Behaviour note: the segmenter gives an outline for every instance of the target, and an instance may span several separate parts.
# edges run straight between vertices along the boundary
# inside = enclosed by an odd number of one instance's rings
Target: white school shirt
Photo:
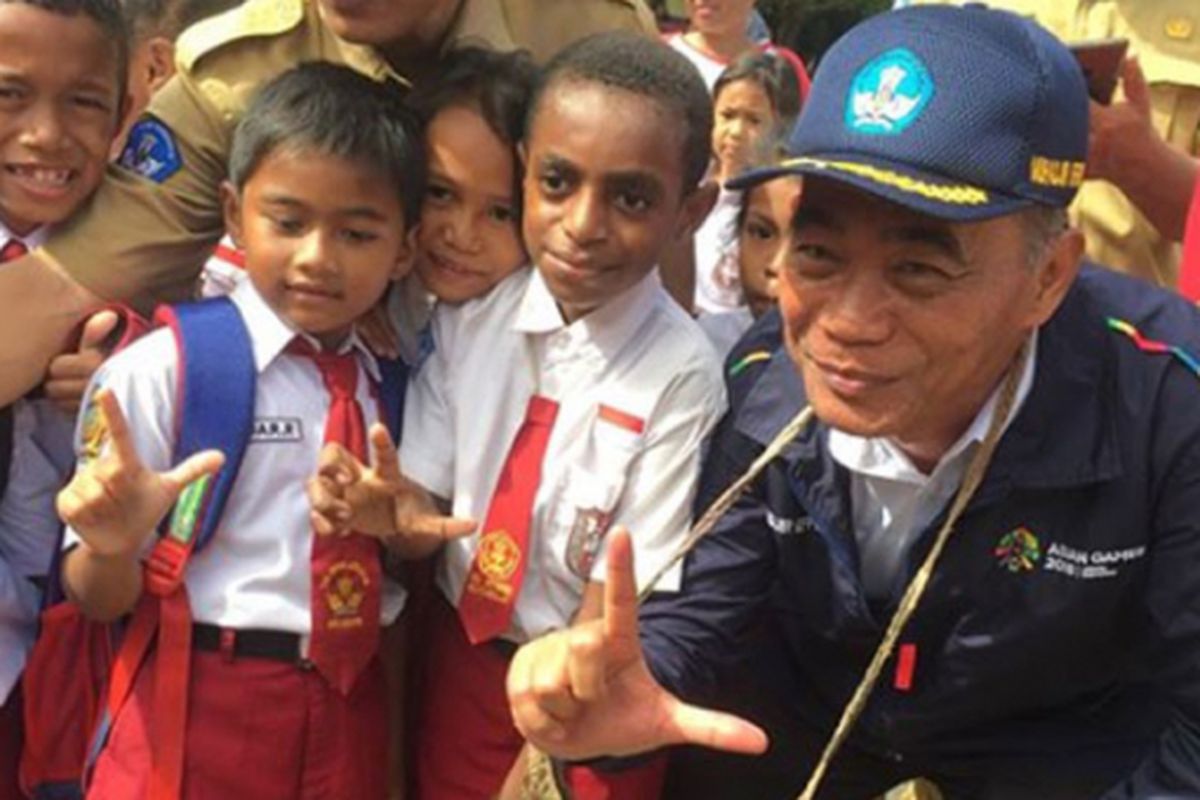
[[[298,333],[267,304],[249,280],[240,283],[229,296],[245,320],[250,335],[257,374],[253,433],[219,525],[207,547],[192,556],[185,577],[194,620],[235,629],[260,628],[306,635],[310,632],[311,528],[305,484],[316,472],[330,400],[319,371],[312,359],[283,352]],[[127,417],[136,449],[148,468],[162,472],[173,465],[175,389],[178,358],[174,337],[168,329],[155,330],[106,362],[93,379],[87,396],[103,386],[112,390]],[[353,333],[339,351],[355,350],[360,367],[356,394],[368,426],[380,417],[369,377],[378,379],[377,365],[367,349]],[[385,579],[381,615],[384,624],[393,621],[403,606],[403,589]],[[82,421],[76,439],[82,465],[84,458],[82,439],[88,425]],[[67,547],[79,542],[77,534],[68,528]],[[145,552],[154,545],[150,537]]]
[[[7,488],[0,502],[0,705],[4,701],[22,671],[35,635],[40,593],[28,579],[48,572],[61,527],[55,508],[55,496],[66,481],[74,464],[72,441],[73,417],[60,411],[46,398],[17,400],[12,407],[13,436]],[[21,240],[31,251],[43,243],[48,232],[44,226],[23,237],[16,235],[0,222],[0,246],[13,238]]]
[[[713,208],[694,234],[694,261],[696,271],[694,301],[695,311],[703,313],[719,313],[733,311],[746,306],[740,278],[737,220],[745,193],[721,188]]]
[[[850,471],[851,512],[860,559],[861,579],[868,598],[879,599],[888,597],[910,545],[950,501],[959,488],[971,457],[984,440],[993,419],[1003,385],[997,387],[967,429],[947,451],[929,474],[922,473],[895,443],[885,438],[858,437],[832,428],[827,445],[832,458]],[[1035,371],[1037,334],[1030,338],[1029,349],[1012,407],[1002,430],[1006,430],[1016,416],[1032,388]]]
[[[452,499],[453,514],[476,519],[482,528],[496,483],[531,396],[538,393],[560,403],[542,465],[541,482],[534,501],[528,564],[506,638],[519,643],[570,623],[589,577],[604,581],[603,517],[628,527],[633,534],[639,586],[671,556],[687,530],[699,474],[702,444],[727,405],[718,360],[696,325],[664,292],[656,271],[572,325],[566,324],[539,273],[522,269],[498,285],[489,296],[455,307],[439,306],[433,318],[435,349],[408,388],[401,458],[403,472],[436,495]],[[447,544],[438,572],[438,585],[452,604],[458,602],[481,532]],[[641,434],[600,418],[601,405],[644,421]],[[678,589],[678,568],[659,585],[665,591]]]

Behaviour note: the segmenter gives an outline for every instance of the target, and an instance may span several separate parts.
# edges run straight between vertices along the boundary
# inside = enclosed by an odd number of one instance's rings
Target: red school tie
[[[460,618],[470,641],[477,644],[493,639],[508,629],[526,568],[534,498],[539,485],[543,459],[558,409],[558,402],[536,395],[529,400],[525,418],[514,440],[503,467],[486,515],[483,531],[458,604]]]
[[[5,263],[11,261],[28,254],[29,249],[22,240],[14,238],[10,238],[0,250],[0,263]]]
[[[320,536],[313,534],[311,556],[311,633],[308,658],[320,674],[344,696],[349,693],[356,679],[378,650],[381,594],[381,569],[378,542],[362,534]],[[355,394],[359,371],[354,353],[336,354],[318,352],[305,340],[296,340],[288,351],[310,357],[319,369],[331,399],[323,441],[340,443],[361,460],[366,460],[366,434],[362,411]]]

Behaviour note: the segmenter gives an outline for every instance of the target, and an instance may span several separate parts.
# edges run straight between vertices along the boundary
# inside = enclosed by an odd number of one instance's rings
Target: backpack
[[[30,657],[26,675],[37,675],[25,685],[26,744],[21,766],[22,787],[37,799],[81,798],[86,773],[103,748],[113,721],[132,689],[139,669],[149,656],[158,659],[155,713],[165,732],[156,738],[150,785],[150,798],[178,798],[181,789],[192,621],[182,581],[191,556],[210,542],[233,486],[253,428],[256,371],[249,334],[236,307],[225,297],[158,309],[156,321],[172,329],[179,354],[180,375],[177,383],[175,464],[205,449],[220,449],[226,457],[221,470],[186,487],[160,528],[159,537],[144,566],[144,591],[132,615],[122,627],[89,622],[61,593],[57,563],[50,576],[56,592],[42,614],[42,629]],[[395,436],[406,378],[403,362],[381,360],[380,398],[390,428]]]

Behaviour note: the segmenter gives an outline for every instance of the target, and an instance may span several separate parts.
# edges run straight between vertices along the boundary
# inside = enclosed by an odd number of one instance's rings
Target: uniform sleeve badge
[[[109,439],[109,431],[105,417],[95,398],[94,392],[82,416],[79,429],[79,436],[78,453],[82,462],[86,464],[91,463],[99,457]]]
[[[147,117],[136,123],[130,131],[126,145],[119,159],[120,165],[156,183],[163,183],[182,168],[182,162],[174,135],[164,123],[152,117]]]

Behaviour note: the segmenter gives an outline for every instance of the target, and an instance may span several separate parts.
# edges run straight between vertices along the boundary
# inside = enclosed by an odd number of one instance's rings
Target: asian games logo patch
[[[1033,571],[1042,557],[1042,552],[1039,540],[1028,528],[1019,527],[1001,537],[993,553],[999,564],[1013,573]]]
[[[935,92],[934,82],[928,70],[919,58],[907,48],[897,48],[888,51],[873,59],[858,71],[851,83],[845,110],[845,124],[850,130],[864,134],[893,135],[901,133],[919,117]]]
[[[131,128],[126,145],[119,160],[120,165],[156,183],[162,183],[178,171],[183,164],[173,133],[165,124],[154,118],[143,118]]]

